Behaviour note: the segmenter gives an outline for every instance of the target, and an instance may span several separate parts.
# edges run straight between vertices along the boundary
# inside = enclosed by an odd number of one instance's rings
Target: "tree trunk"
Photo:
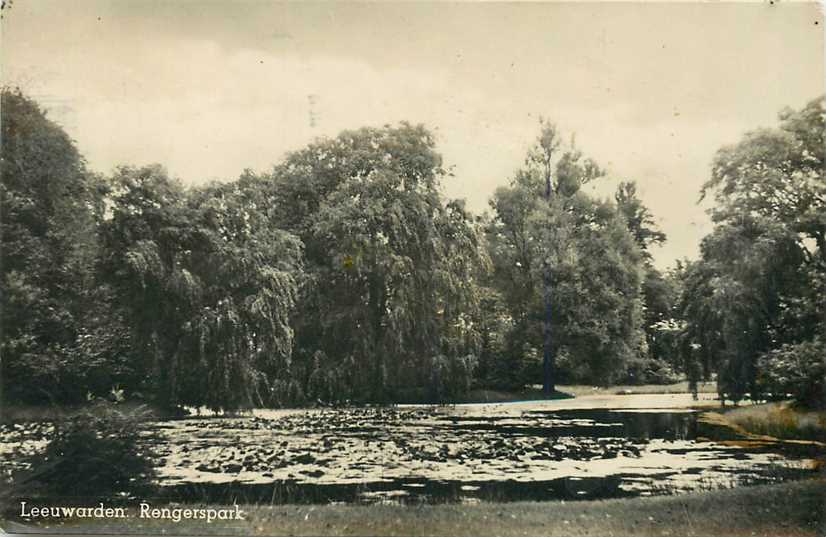
[[[554,357],[552,351],[552,305],[551,272],[550,264],[547,253],[543,262],[543,291],[544,309],[543,332],[543,394],[548,397],[555,391],[555,387],[553,378],[554,362]],[[545,200],[550,205],[552,190],[552,184],[550,160],[549,158],[545,170]]]
[[[369,293],[369,308],[371,320],[373,356],[371,390],[375,399],[384,402],[386,395],[386,358],[384,354],[384,334],[383,323],[386,305],[385,282],[381,277],[374,275],[370,278]]]
[[[545,261],[543,283],[544,291],[543,295],[544,301],[543,340],[543,391],[544,395],[549,396],[555,391],[554,378],[554,357],[552,351],[552,312],[551,279],[549,262]]]

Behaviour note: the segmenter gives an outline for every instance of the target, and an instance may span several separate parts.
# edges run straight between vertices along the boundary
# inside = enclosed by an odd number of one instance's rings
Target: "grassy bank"
[[[698,435],[713,440],[749,440],[795,442],[806,442],[826,447],[826,411],[801,409],[788,401],[759,404],[703,413],[698,420]]]
[[[823,439],[823,434],[826,427],[826,412],[805,412],[792,408],[786,402],[752,406],[748,401],[745,406],[722,409],[731,423],[756,434],[767,434],[783,438]],[[526,402],[551,399],[558,400],[595,397],[600,398],[628,395],[670,395],[689,394],[688,381],[673,384],[621,385],[606,387],[597,387],[585,385],[559,385],[555,394],[548,399],[539,387],[533,387],[518,391],[511,391],[487,389],[475,389],[463,396],[440,403],[446,404]],[[29,421],[62,421],[90,408],[88,404],[77,406],[12,406],[0,407],[0,423],[17,423]],[[169,419],[183,416],[185,411],[173,412],[165,411],[135,402],[128,401],[119,405],[120,410],[131,412],[140,409],[153,419]],[[716,406],[713,398],[708,396],[717,393],[716,383],[712,381],[698,384],[698,392],[704,395],[702,403],[689,406],[706,409]],[[392,404],[435,404],[422,395],[411,393]],[[306,408],[315,408],[317,404],[309,404]],[[207,410],[203,415],[214,415]]]
[[[562,385],[557,387],[558,390],[579,397],[586,395],[615,395],[638,394],[675,394],[690,393],[689,385],[688,381],[683,381],[672,384],[619,385],[607,387],[595,387],[584,385]],[[698,393],[717,393],[717,384],[713,381],[698,383]]]
[[[551,399],[562,399],[574,397],[616,395],[649,394],[679,394],[690,393],[688,382],[684,381],[678,383],[668,384],[622,385],[603,387],[584,385],[556,385],[556,392]],[[470,391],[467,395],[454,399],[450,403],[491,403],[542,400],[546,398],[540,387],[532,387],[517,391],[512,391],[488,389],[477,389]],[[699,382],[698,387],[698,393],[717,393],[716,382]]]
[[[485,389],[475,389],[462,396],[441,402],[445,404],[517,402],[550,399],[566,399],[587,396],[627,395],[642,394],[681,394],[690,393],[687,380],[672,384],[620,385],[605,387],[600,387],[585,385],[558,385],[555,393],[550,398],[546,398],[540,386],[535,386],[516,391]],[[10,423],[30,421],[61,421],[89,408],[88,403],[79,405],[54,405],[34,406],[0,405],[0,423]],[[180,417],[182,412],[165,411],[137,401],[128,401],[120,404],[120,408],[127,410],[142,408],[149,412],[154,419],[164,419]],[[412,390],[399,397],[395,402],[401,404],[434,404],[422,390]],[[716,382],[704,382],[698,384],[698,392],[716,394]],[[318,405],[311,403],[306,406],[310,408]]]
[[[736,408],[728,411],[723,414],[727,421],[739,427],[746,432],[757,435],[765,435],[781,439],[806,440],[815,440],[826,442],[826,410],[809,410],[798,407],[789,402],[785,401]]]
[[[795,406],[789,402],[776,402],[753,405],[715,412],[705,412],[698,417],[697,428],[698,439],[710,440],[734,446],[772,451],[792,456],[812,458],[816,468],[826,468],[826,411],[805,410]],[[822,508],[826,512],[826,504]]]
[[[638,537],[702,537],[725,536],[790,537],[821,537],[826,534],[826,479],[814,479],[798,482],[696,493],[678,496],[582,502],[531,502],[405,506],[399,505],[380,505],[366,506],[324,505],[244,506],[246,521],[207,524],[203,522],[184,521],[180,522],[129,519],[129,533],[173,534],[190,535],[199,534],[297,536],[380,536],[439,535],[466,536],[493,535],[506,537],[530,535],[578,537],[591,536]],[[103,523],[79,526],[76,521],[56,529],[62,532],[91,533],[121,533],[126,527]],[[24,527],[6,523],[0,526],[9,531],[23,531]]]

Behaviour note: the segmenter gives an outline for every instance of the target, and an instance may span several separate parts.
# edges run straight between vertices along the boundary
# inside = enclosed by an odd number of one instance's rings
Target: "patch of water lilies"
[[[378,407],[262,412],[236,417],[196,417],[147,423],[142,437],[155,455],[159,486],[174,494],[255,491],[253,497],[284,501],[351,501],[380,502],[425,499],[447,500],[580,498],[664,494],[708,488],[710,483],[733,484],[777,479],[777,464],[802,471],[805,462],[788,460],[777,455],[693,441],[694,413],[678,411],[553,410],[492,405],[471,407]],[[20,427],[6,426],[0,430],[0,447],[15,444],[14,457],[42,448],[50,432],[49,425]]]

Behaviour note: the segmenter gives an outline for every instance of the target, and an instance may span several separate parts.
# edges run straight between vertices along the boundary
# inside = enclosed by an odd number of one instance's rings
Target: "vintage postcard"
[[[303,536],[826,536],[826,77],[823,4],[804,2],[280,2],[261,0],[6,0],[2,1],[0,252],[0,531],[9,534]]]

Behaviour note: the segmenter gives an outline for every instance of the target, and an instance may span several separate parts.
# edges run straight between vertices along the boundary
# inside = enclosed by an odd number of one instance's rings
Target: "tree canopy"
[[[685,374],[692,383],[716,374],[720,391],[730,398],[794,395],[811,406],[826,398],[822,359],[826,334],[826,260],[825,97],[781,114],[778,128],[758,130],[719,150],[700,196],[713,200],[713,231],[702,240],[699,258],[663,272],[654,267],[652,249],[667,240],[631,179],[621,182],[612,199],[598,199],[581,188],[605,172],[545,119],[522,167],[489,199],[490,212],[477,216],[441,191],[449,177],[431,130],[411,123],[348,130],[289,153],[266,173],[245,172],[237,179],[186,188],[160,165],[119,166],[108,176],[91,173],[72,139],[33,101],[17,90],[2,90],[2,342],[2,399],[21,403],[78,402],[109,393],[144,399],[166,409],[190,406],[230,411],[257,406],[355,402],[440,401],[453,399],[475,387],[521,389],[542,382],[547,390],[557,382],[670,382]]]
[[[543,288],[548,284],[553,311],[550,317],[552,353],[559,363],[559,373],[563,379],[606,383],[621,376],[627,359],[640,350],[642,259],[641,252],[615,205],[590,198],[581,191],[581,186],[601,175],[600,167],[573,146],[562,148],[556,128],[543,121],[537,144],[529,154],[526,167],[517,173],[509,186],[497,189],[490,203],[493,212],[486,229],[494,266],[492,285],[500,291],[509,311],[512,322],[505,359],[512,364],[503,369],[512,377],[526,371],[527,376],[536,379],[536,354],[545,342],[540,326],[547,317]],[[510,379],[511,383],[525,382],[520,379]]]
[[[304,150],[292,154],[265,179],[286,227],[299,235],[306,245],[307,278],[301,292],[301,306],[296,318],[297,335],[313,385],[326,394],[335,390],[342,397],[386,398],[390,391],[426,383],[436,390],[445,379],[436,371],[464,368],[469,378],[475,347],[469,317],[478,304],[476,268],[486,260],[483,245],[470,216],[461,202],[443,200],[438,188],[445,174],[431,134],[424,127],[402,124],[397,127],[369,128],[345,132],[332,140],[320,140]]]
[[[49,119],[41,108],[18,90],[5,88],[2,92],[2,183],[0,187],[0,223],[2,234],[2,301],[0,307],[2,322],[2,381],[8,397],[33,402],[83,398],[100,375],[117,377],[115,364],[103,363],[102,351],[84,357],[91,339],[118,339],[118,323],[112,323],[105,334],[106,315],[92,305],[104,300],[105,292],[91,284],[96,253],[96,227],[102,212],[102,187],[100,179],[89,172],[74,143],[59,125]]]
[[[780,114],[780,128],[759,130],[746,134],[740,143],[722,148],[715,157],[711,178],[704,186],[702,196],[713,194],[716,203],[710,212],[717,227],[702,242],[700,260],[689,269],[683,308],[691,341],[708,362],[714,364],[719,373],[719,388],[736,400],[747,394],[754,396],[766,387],[760,384],[759,357],[785,345],[803,344],[823,334],[826,323],[822,297],[826,260],[824,233],[826,228],[826,169],[824,163],[826,115],[823,96],[798,111],[786,110]]]
[[[301,270],[301,242],[294,236],[273,226],[264,210],[241,182],[186,191],[160,167],[120,168],[113,179],[111,215],[103,225],[102,271],[118,291],[118,302],[127,313],[135,342],[142,355],[151,358],[144,368],[149,372],[153,390],[163,405],[191,404],[226,409],[265,404],[269,399],[268,375],[288,370],[293,338],[289,320],[294,307]]]

